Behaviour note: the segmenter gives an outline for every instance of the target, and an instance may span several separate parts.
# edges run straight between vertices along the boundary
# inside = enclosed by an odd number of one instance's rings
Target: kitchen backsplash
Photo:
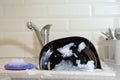
[[[26,27],[26,23],[27,21],[31,21],[37,25],[41,29],[44,25],[48,24],[52,24],[52,26],[50,30],[50,41],[56,39],[69,36],[79,36],[87,38],[95,45],[100,56],[102,57],[103,49],[101,42],[104,38],[104,36],[100,33],[106,31],[110,28],[113,30],[117,27],[120,27],[120,0],[0,0],[0,58],[5,58],[24,57],[39,57],[40,49],[41,48],[38,41],[36,36],[33,31],[31,31]]]

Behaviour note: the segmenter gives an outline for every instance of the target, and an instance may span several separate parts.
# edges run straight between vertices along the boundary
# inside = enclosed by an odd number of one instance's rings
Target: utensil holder
[[[104,45],[103,43],[104,49],[104,60],[107,61],[114,63],[118,65],[120,65],[120,40],[108,40],[104,41]]]

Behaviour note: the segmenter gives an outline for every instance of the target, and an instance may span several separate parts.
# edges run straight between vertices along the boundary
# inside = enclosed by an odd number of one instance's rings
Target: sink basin
[[[100,72],[87,72],[73,71],[54,71],[40,70],[31,70],[34,71],[35,74],[34,75],[30,75],[27,71],[21,71],[17,72],[19,71],[15,72],[17,71],[13,72],[15,71],[9,73],[7,73],[11,76],[12,80],[84,80],[82,79],[87,80],[92,80],[90,79],[94,80],[98,79],[96,80],[103,80],[101,79],[106,80],[104,79],[109,80],[113,80],[113,79],[115,75],[115,71],[114,71],[105,64],[103,63],[101,64],[105,67],[103,68],[104,70]]]
[[[7,70],[4,69],[4,64],[9,61],[11,59],[2,59],[4,60],[0,60],[0,64],[2,63],[3,65],[0,66],[0,75],[4,75],[0,77],[3,79],[0,79],[0,80],[4,79],[2,80],[97,80],[95,79],[99,80],[103,80],[101,79],[106,80],[104,79],[109,80],[113,80],[114,76],[116,75],[114,70],[108,66],[103,62],[101,60],[102,69],[104,70],[97,72],[89,72],[73,71],[56,71],[42,70],[38,70],[34,69],[30,70],[22,70],[18,71],[20,70],[15,71]],[[25,59],[25,61],[34,63],[34,62],[36,62],[36,59]],[[34,64],[38,64],[36,63]]]

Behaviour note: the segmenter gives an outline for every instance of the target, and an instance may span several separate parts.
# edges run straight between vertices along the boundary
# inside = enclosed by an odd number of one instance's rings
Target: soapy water
[[[77,66],[73,66],[73,63],[69,60],[63,60],[58,64],[56,65],[54,69],[51,70],[60,71],[86,71],[91,72],[95,71],[94,61],[91,60],[86,63],[88,64],[80,64],[80,60],[75,61],[77,62]]]

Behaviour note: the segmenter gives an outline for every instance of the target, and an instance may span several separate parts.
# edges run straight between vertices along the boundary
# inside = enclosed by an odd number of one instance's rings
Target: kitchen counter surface
[[[116,76],[112,75],[110,77],[109,73],[104,75],[104,72],[101,76],[101,74],[99,75],[98,73],[94,73],[94,74],[90,72],[84,73],[86,72],[82,72],[78,71],[80,72],[76,71],[78,72],[74,71],[75,72],[71,71],[46,71],[33,69],[31,70],[23,70],[17,71],[5,70],[4,67],[5,64],[9,62],[8,61],[11,59],[0,59],[0,76],[1,74],[3,78],[4,77],[8,76],[9,77],[13,79],[11,80],[30,80],[28,79],[33,80],[41,80],[39,79],[46,80],[97,80],[95,79],[100,80],[120,80],[120,70],[119,66],[120,67],[119,65],[113,65],[115,64],[106,63],[112,68],[113,68],[116,73]],[[36,65],[37,65],[38,62],[34,59],[25,59],[25,61],[33,63]],[[37,62],[37,63],[36,63],[34,62]]]

